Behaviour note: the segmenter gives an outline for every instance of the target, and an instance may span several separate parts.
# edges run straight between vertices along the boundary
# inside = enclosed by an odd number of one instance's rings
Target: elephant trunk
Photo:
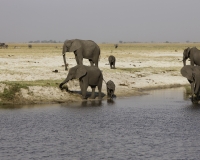
[[[183,64],[185,67],[186,63],[186,59],[183,58]]]
[[[61,83],[60,82],[59,88],[62,89],[62,86],[70,80],[68,77]]]
[[[62,53],[65,66],[65,70],[69,70],[68,69],[67,66],[68,68],[68,63],[67,65],[65,55],[66,51],[66,47],[67,46],[63,45],[63,52]]]
[[[184,53],[183,55],[183,61],[182,59],[183,63],[184,67],[186,65],[186,61],[188,58]]]

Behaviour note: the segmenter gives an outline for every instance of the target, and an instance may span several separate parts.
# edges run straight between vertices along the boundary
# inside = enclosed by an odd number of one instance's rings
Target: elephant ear
[[[194,71],[194,66],[189,65],[185,65],[187,66],[182,67],[181,72],[182,76],[187,78],[189,81],[194,81],[193,77],[194,78],[193,76],[195,75],[193,75]]]
[[[70,50],[69,48],[69,52],[73,52],[79,49],[81,46],[80,42],[78,40],[74,40],[71,45]]]
[[[106,84],[108,89],[116,90],[115,89],[115,85],[113,81],[109,80]]]
[[[189,57],[190,55],[190,50],[191,50],[189,46],[186,51],[186,56]]]
[[[85,74],[86,76],[87,71],[85,67],[82,65],[80,66],[79,66],[76,72],[76,78],[78,79],[84,76]]]

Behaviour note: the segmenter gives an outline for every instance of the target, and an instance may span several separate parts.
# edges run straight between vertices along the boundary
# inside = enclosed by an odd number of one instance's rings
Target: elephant
[[[113,55],[110,55],[108,59],[110,66],[111,69],[115,69],[115,65],[116,59]]]
[[[77,65],[74,67],[70,68],[70,69],[66,78],[59,86],[62,91],[62,86],[70,80],[75,79],[79,79],[80,88],[81,90],[83,100],[84,99],[86,99],[86,94],[88,86],[90,86],[92,89],[92,93],[90,98],[93,99],[95,98],[95,89],[97,85],[99,93],[98,96],[98,98],[101,99],[101,91],[102,87],[103,77],[102,73],[99,68],[94,66]]]
[[[109,80],[106,84],[107,90],[107,94],[108,98],[112,99],[114,95],[115,89],[115,85],[113,81],[111,80]]]
[[[186,61],[189,57],[190,61],[190,65],[195,66],[193,65],[197,65],[200,66],[200,50],[199,50],[195,47],[189,48],[189,47],[185,49],[183,53],[183,64],[185,67],[186,63]]]
[[[98,63],[100,54],[100,50],[99,46],[93,41],[89,40],[71,39],[73,40],[66,40],[63,45],[63,49],[62,53],[65,66],[65,70],[69,69],[66,67],[68,66],[66,62],[65,53],[68,52],[74,52],[75,58],[78,65],[83,65],[83,58],[84,58],[88,59],[92,67],[95,64],[96,67],[98,67]]]
[[[191,86],[192,100],[192,102],[196,103],[194,102],[197,101],[199,97],[200,87],[200,66],[184,65],[186,66],[182,67],[180,71],[183,77],[186,77],[189,82]]]
[[[0,48],[4,48],[5,47],[5,43],[0,43]]]

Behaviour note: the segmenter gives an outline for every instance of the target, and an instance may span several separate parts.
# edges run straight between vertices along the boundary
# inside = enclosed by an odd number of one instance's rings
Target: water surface
[[[19,160],[25,159],[36,160],[40,159],[45,160],[60,160],[65,159],[69,160],[112,159],[116,160],[129,159],[171,159],[199,159],[200,155],[200,105],[193,105],[184,92],[184,88],[171,89],[151,91],[149,95],[132,97],[120,99],[116,99],[112,102],[108,101],[98,101],[78,103],[70,105],[63,104],[49,105],[33,105],[13,107],[1,107],[0,112],[0,160],[8,160],[12,159]]]

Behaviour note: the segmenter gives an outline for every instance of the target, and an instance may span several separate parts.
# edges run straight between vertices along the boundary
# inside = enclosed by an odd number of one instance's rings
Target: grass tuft
[[[10,84],[8,88],[5,88],[3,93],[0,93],[0,98],[4,100],[8,100],[9,101],[14,99],[15,98],[15,94],[19,92],[21,88],[23,88],[27,89],[29,88],[25,85],[17,83],[13,83],[15,84]]]

